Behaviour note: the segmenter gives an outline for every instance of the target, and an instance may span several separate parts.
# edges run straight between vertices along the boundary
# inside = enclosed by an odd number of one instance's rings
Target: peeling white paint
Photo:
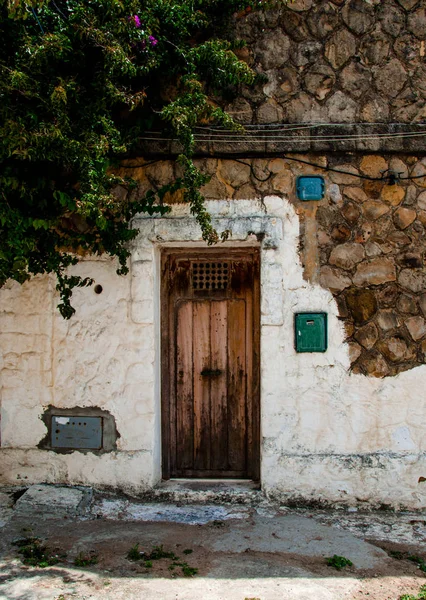
[[[185,205],[175,205],[168,217],[136,219],[141,232],[132,249],[131,274],[124,279],[115,275],[116,264],[108,260],[88,260],[76,267],[80,275],[93,277],[105,290],[99,296],[90,288],[77,289],[72,296],[77,315],[65,322],[56,311],[57,300],[52,279],[39,277],[21,286],[11,282],[0,291],[0,337],[2,465],[0,479],[1,483],[40,482],[74,483],[117,488],[134,493],[152,488],[161,479],[159,332],[159,253],[162,246],[204,246],[198,226]],[[365,506],[383,503],[418,508],[426,506],[426,487],[418,479],[426,474],[426,403],[422,400],[426,381],[426,365],[382,380],[349,373],[350,360],[335,301],[329,291],[304,280],[298,253],[299,220],[292,205],[284,198],[272,197],[259,201],[214,201],[207,203],[217,230],[231,229],[231,245],[254,245],[257,233],[265,234],[261,246],[261,374],[262,486],[265,492],[281,499],[296,498]],[[48,404],[61,408],[98,406],[114,415],[120,436],[116,451],[102,455],[74,453],[62,455],[35,448],[47,431],[40,417]],[[328,312],[329,338],[327,353],[297,354],[294,349],[294,312]]]

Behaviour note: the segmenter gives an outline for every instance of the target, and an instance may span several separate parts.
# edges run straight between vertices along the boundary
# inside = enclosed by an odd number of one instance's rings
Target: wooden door
[[[250,248],[243,252],[232,249],[196,251],[167,251],[162,255],[162,423],[163,477],[226,478],[259,478],[259,334],[259,255],[257,249]]]

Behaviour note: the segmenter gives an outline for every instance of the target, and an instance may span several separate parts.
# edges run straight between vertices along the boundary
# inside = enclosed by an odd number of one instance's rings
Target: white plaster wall
[[[154,486],[161,478],[160,430],[159,311],[159,258],[162,245],[202,245],[200,232],[186,206],[177,204],[167,218],[138,218],[141,233],[133,246],[130,277],[117,277],[114,262],[107,260],[88,260],[76,267],[79,274],[93,277],[105,290],[97,296],[91,288],[76,290],[72,300],[78,314],[65,322],[56,311],[57,298],[52,280],[40,277],[22,286],[12,283],[0,290],[0,352],[1,452],[0,482],[66,482],[118,488],[135,494]],[[417,508],[426,506],[426,484],[418,479],[426,476],[426,437],[424,433],[426,410],[422,392],[426,385],[426,365],[382,380],[350,374],[348,352],[334,299],[328,291],[304,281],[298,254],[299,219],[289,201],[273,196],[263,201],[215,201],[207,204],[218,230],[231,229],[231,244],[255,244],[257,239],[248,232],[265,233],[261,253],[262,304],[261,375],[262,486],[266,493],[282,500],[324,501],[336,504],[387,505]],[[76,406],[99,406],[114,415],[120,435],[116,451],[99,456],[77,452],[63,455],[35,448],[47,431],[40,417],[47,405],[65,408]],[[293,313],[302,311],[326,311],[329,316],[329,347],[327,353],[296,354],[293,342]]]

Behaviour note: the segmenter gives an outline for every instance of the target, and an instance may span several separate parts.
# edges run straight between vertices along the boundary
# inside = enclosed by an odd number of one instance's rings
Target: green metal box
[[[295,313],[295,346],[296,352],[325,352],[327,349],[327,313]]]

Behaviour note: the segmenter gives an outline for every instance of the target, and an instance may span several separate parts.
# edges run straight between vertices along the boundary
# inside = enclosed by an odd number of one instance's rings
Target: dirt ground
[[[216,507],[157,505],[127,502],[127,513],[115,502],[97,498],[85,514],[60,514],[52,503],[49,511],[37,505],[20,512],[10,503],[3,517],[0,544],[0,599],[14,600],[300,600],[397,600],[404,594],[412,594],[415,599],[426,579],[426,519],[417,514],[327,512],[323,511],[298,511],[272,506]],[[38,537],[47,548],[44,555],[59,561],[49,567],[24,565],[19,544]],[[347,558],[353,563],[339,570],[327,565],[326,559],[334,554]],[[128,557],[131,548],[133,561]]]

